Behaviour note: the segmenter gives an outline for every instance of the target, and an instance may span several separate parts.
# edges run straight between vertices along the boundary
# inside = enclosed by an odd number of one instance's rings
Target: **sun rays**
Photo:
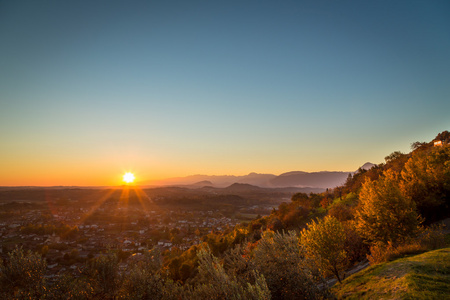
[[[50,190],[45,192],[45,197],[50,214],[57,219],[60,213],[58,207],[55,203],[61,199],[73,197],[73,204],[69,198],[67,205],[71,205],[78,207],[73,211],[78,215],[70,225],[76,226],[95,224],[107,231],[112,229],[115,224],[120,231],[126,231],[133,227],[138,220],[149,219],[151,211],[159,210],[158,206],[150,197],[147,191],[140,186],[135,184],[136,176],[131,172],[126,172],[121,174],[122,184],[106,188],[92,189],[78,189],[67,194],[60,195]]]

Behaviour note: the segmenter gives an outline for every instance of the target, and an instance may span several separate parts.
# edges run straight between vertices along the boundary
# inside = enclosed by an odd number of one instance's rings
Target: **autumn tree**
[[[337,219],[342,222],[350,220],[353,218],[353,214],[352,209],[351,207],[342,203],[335,203],[337,204],[333,204],[329,210],[328,214],[331,216],[335,217]]]
[[[291,198],[291,202],[296,202],[303,207],[307,209],[311,209],[319,207],[321,198],[318,194],[316,194],[312,193],[308,195],[309,194],[298,192],[300,193],[295,193]]]
[[[403,196],[398,185],[399,176],[391,170],[386,170],[379,179],[375,181],[367,180],[363,185],[359,196],[360,204],[356,209],[355,218],[355,225],[358,233],[368,241],[386,243],[391,242],[396,243],[416,234],[419,226],[419,216],[416,211],[415,203],[411,200]]]
[[[404,169],[401,173],[402,179],[400,187],[404,196],[416,203],[418,211],[423,215],[428,223],[434,222],[449,216],[450,206],[450,145],[444,145],[440,147],[432,147],[427,150],[414,152],[412,156],[405,165]]]
[[[386,169],[390,169],[398,173],[402,170],[409,157],[410,156],[399,151],[396,151],[385,157],[386,167]]]
[[[346,234],[343,226],[334,216],[326,216],[325,218],[317,221],[313,221],[307,224],[308,227],[301,232],[301,243],[306,251],[306,255],[315,261],[316,264],[324,275],[330,273],[335,275],[340,283],[342,278],[341,274],[347,263],[347,254],[344,249],[346,238]]]

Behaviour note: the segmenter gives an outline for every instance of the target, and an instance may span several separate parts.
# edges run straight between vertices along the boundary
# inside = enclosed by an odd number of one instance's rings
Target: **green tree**
[[[341,274],[348,262],[347,258],[347,254],[344,248],[346,239],[346,234],[343,226],[334,216],[326,216],[324,219],[312,222],[306,225],[309,227],[301,232],[301,243],[305,249],[307,257],[312,258],[324,275],[330,273],[335,275],[339,282],[341,282]]]
[[[403,196],[398,185],[398,175],[390,170],[386,170],[378,180],[374,181],[367,180],[363,185],[359,196],[361,204],[357,207],[355,215],[355,225],[357,230],[360,235],[370,242],[380,242],[386,244],[389,242],[395,243],[400,242],[409,237],[416,235],[420,224],[419,217],[416,211],[415,203],[409,199]]]

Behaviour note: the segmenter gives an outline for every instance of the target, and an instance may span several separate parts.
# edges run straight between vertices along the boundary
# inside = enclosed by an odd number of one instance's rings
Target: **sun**
[[[135,179],[135,178],[134,174],[130,172],[126,172],[123,176],[123,181],[129,184],[130,183],[132,183]]]

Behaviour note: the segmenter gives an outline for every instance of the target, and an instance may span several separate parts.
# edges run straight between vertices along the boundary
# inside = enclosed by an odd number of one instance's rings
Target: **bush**
[[[422,232],[418,237],[396,245],[395,243],[389,242],[387,244],[379,242],[374,244],[370,247],[370,253],[367,257],[371,265],[389,261],[409,255],[419,254],[428,251],[444,247],[446,246],[445,235],[442,226],[437,225],[421,230]]]
[[[265,232],[262,238],[254,250],[252,262],[255,266],[264,276],[271,293],[272,299],[319,299],[328,297],[328,289],[319,289],[318,284],[324,284],[324,281],[314,264],[305,257],[305,252],[303,248],[299,243],[298,237],[294,232],[282,233]]]
[[[202,282],[193,288],[187,287],[185,291],[186,293],[185,297],[189,299],[256,299],[270,299],[270,293],[263,276],[256,271],[252,271],[253,284],[240,281],[235,276],[227,274],[217,258],[212,254],[208,247],[207,249],[202,249],[198,252],[199,264],[199,281]]]
[[[3,299],[16,298],[22,298],[31,299],[40,298],[43,294],[45,290],[45,284],[44,275],[47,265],[45,260],[38,253],[33,253],[29,250],[26,252],[21,248],[16,247],[12,252],[8,253],[8,260],[4,262],[0,262],[0,295]]]
[[[370,247],[370,254],[366,256],[371,265],[387,262],[409,255],[417,254],[425,252],[428,249],[416,241],[395,246],[390,242],[386,244],[380,242],[376,243]]]
[[[113,299],[117,294],[120,287],[120,283],[122,282],[122,277],[119,273],[118,259],[116,255],[110,254],[99,256],[99,257],[90,261],[88,267],[86,271],[88,276],[92,281],[95,293],[99,298],[109,298]]]
[[[68,274],[65,274],[57,278],[57,279],[51,286],[47,288],[47,292],[45,298],[46,300],[55,299],[81,299],[92,299],[94,296],[94,290],[88,279],[82,277],[76,278]]]
[[[418,238],[421,244],[427,248],[428,250],[432,250],[444,247],[447,245],[444,230],[444,226],[442,225],[432,225],[422,231]]]

